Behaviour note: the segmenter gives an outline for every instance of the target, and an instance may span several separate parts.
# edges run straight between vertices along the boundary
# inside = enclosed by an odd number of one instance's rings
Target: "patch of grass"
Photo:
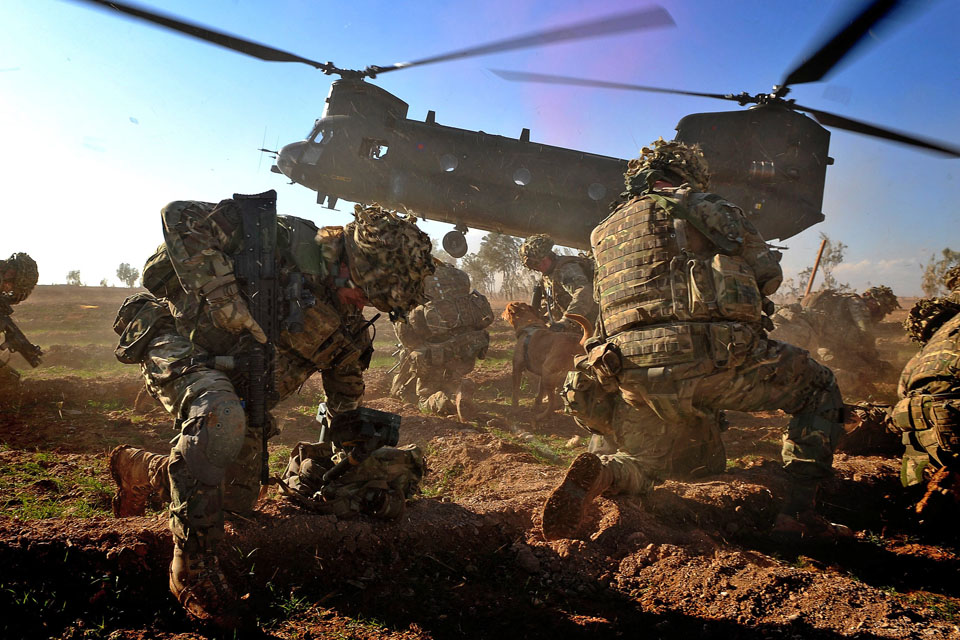
[[[566,448],[566,439],[552,435],[532,435],[532,438],[523,438],[498,428],[489,428],[489,433],[505,441],[523,448],[535,458],[538,462],[555,466],[567,466],[580,451]]]
[[[765,459],[764,456],[756,454],[747,454],[737,458],[727,459],[726,464],[726,469],[728,470],[738,468],[745,468],[749,466],[753,466],[760,463]]]
[[[111,400],[100,401],[94,400],[88,400],[86,404],[87,408],[93,410],[105,412],[110,411],[116,411],[124,408],[124,403],[118,399],[113,399]]]
[[[269,454],[269,467],[271,474],[282,474],[288,465],[290,454],[292,450],[291,447],[283,446],[279,446]]]
[[[954,623],[960,621],[960,604],[957,599],[951,598],[943,595],[927,592],[915,592],[901,596],[905,601],[925,608],[932,612],[935,617],[944,621]]]
[[[90,379],[127,373],[131,371],[130,366],[117,362],[108,362],[92,367],[76,368],[61,366],[40,367],[35,369],[24,369],[20,371],[22,379],[28,379],[46,380],[73,376],[83,379]]]
[[[57,455],[49,452],[37,452],[31,460],[15,464],[9,463],[0,465],[0,482],[5,488],[5,498],[0,505],[0,513],[25,520],[30,520],[67,517],[86,518],[101,515],[109,515],[112,489],[100,480],[104,472],[106,461],[98,459],[80,464],[60,459]]]
[[[438,475],[433,476],[437,479],[432,482],[427,482],[422,485],[421,494],[425,497],[430,498],[442,496],[452,491],[452,485],[454,480],[458,477],[463,474],[464,468],[463,464],[457,463],[457,464],[444,470]]]

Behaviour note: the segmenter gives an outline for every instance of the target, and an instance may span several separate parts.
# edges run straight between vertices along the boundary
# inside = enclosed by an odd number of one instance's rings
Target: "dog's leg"
[[[522,346],[518,344],[514,352],[512,376],[512,406],[515,408],[519,406],[519,393],[524,367],[522,361],[522,353],[521,355]]]

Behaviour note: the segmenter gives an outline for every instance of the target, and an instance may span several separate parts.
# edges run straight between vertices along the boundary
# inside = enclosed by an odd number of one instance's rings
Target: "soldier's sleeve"
[[[558,274],[559,283],[571,297],[571,301],[565,312],[583,316],[589,320],[593,320],[596,316],[597,310],[597,304],[594,299],[592,283],[590,279],[584,272],[581,266],[575,263],[571,263],[564,266]]]
[[[762,295],[769,296],[776,292],[783,279],[782,270],[780,266],[780,253],[771,249],[754,226],[746,217],[740,208],[724,200],[711,198],[697,207],[705,224],[726,240],[740,246],[739,255],[744,258],[755,274],[758,287]]]
[[[225,202],[218,205],[193,201],[176,201],[165,206],[161,212],[165,244],[174,269],[183,288],[187,293],[204,296],[234,281],[233,261],[228,252],[239,236],[239,224]]]

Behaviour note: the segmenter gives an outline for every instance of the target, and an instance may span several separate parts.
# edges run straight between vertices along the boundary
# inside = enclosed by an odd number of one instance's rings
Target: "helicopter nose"
[[[305,143],[301,141],[288,144],[281,148],[278,153],[276,164],[279,170],[286,176],[292,179],[292,173],[302,154],[303,147]]]

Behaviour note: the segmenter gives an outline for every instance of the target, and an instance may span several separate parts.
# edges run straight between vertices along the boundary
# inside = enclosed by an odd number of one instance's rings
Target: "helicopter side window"
[[[377,160],[383,159],[387,155],[389,147],[388,141],[370,138],[364,138],[361,143],[360,152],[361,157]]]

